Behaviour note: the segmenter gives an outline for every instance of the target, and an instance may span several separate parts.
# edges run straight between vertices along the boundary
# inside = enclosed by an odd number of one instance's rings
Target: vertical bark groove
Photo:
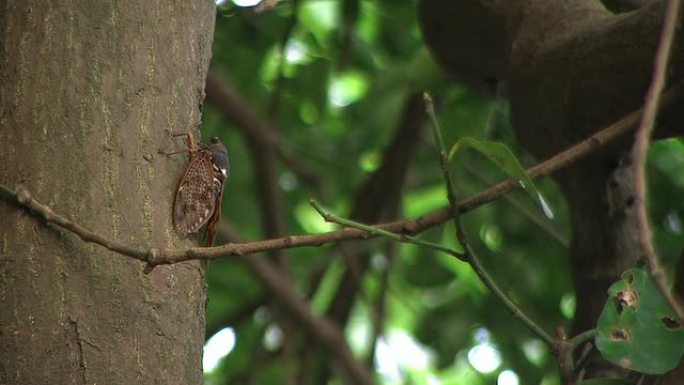
[[[173,192],[185,159],[157,156],[157,149],[179,145],[168,133],[195,130],[198,125],[215,19],[215,4],[210,0],[187,2],[183,0],[107,3],[84,0],[71,0],[58,6],[38,0],[17,2],[0,0],[0,182],[11,187],[23,185],[53,209],[110,238],[132,245],[167,248],[190,244],[177,239],[172,229],[170,212]],[[0,384],[105,383],[202,384],[201,349],[203,343],[205,292],[200,266],[195,262],[159,267],[147,276],[142,274],[142,264],[82,242],[78,238],[37,219],[4,200],[0,204],[0,300],[5,311],[0,312]]]

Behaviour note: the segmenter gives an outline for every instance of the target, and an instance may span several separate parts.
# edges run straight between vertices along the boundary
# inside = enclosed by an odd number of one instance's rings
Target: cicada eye
[[[210,142],[214,144],[220,143],[220,142],[219,138],[215,136],[210,139]]]

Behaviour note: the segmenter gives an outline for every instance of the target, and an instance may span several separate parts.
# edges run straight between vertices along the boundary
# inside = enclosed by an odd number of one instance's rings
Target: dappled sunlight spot
[[[678,234],[682,234],[682,229],[681,220],[679,216],[676,211],[672,210],[666,215],[666,221],[665,226],[667,230],[673,233]]]
[[[519,385],[519,378],[517,374],[513,371],[508,369],[503,371],[498,375],[497,380],[497,385]]]
[[[236,341],[236,337],[233,328],[227,327],[214,334],[205,344],[203,354],[203,372],[212,372],[216,367],[222,358],[228,355],[233,350]]]
[[[396,352],[393,352],[384,338],[380,338],[377,344],[375,353],[376,359],[376,365],[378,373],[382,376],[385,382],[396,382],[402,379],[401,371],[395,355]]]
[[[328,90],[328,97],[333,107],[345,107],[355,102],[364,96],[369,86],[368,81],[363,73],[350,71],[337,76],[333,77]]]
[[[262,0],[232,0],[232,1],[236,6],[243,7],[250,7],[258,5]],[[224,0],[217,0],[217,4],[221,4],[222,3],[226,1]]]
[[[403,373],[405,369],[420,370],[425,370],[429,368],[433,360],[431,351],[421,345],[407,333],[403,331],[393,331],[384,337],[380,337],[376,346],[375,356],[378,373],[383,377],[383,381],[389,383],[403,381],[404,377]]]
[[[301,201],[296,207],[294,211],[295,217],[298,222],[307,233],[321,233],[334,230],[335,229],[335,225],[326,221],[313,209],[308,201]]]
[[[501,250],[503,242],[503,235],[499,227],[493,224],[486,224],[480,227],[480,238],[490,251],[497,252]]]
[[[522,343],[522,349],[524,354],[528,361],[537,366],[541,366],[545,362],[548,351],[548,349],[544,342],[538,339],[529,339]]]
[[[381,161],[381,154],[376,151],[370,151],[363,153],[359,159],[358,163],[360,168],[364,171],[369,173],[376,171],[380,167]]]
[[[575,311],[576,307],[576,298],[574,293],[566,293],[561,297],[559,305],[560,311],[563,316],[567,319],[570,320],[574,318]]]
[[[371,257],[371,265],[375,271],[383,271],[387,270],[389,262],[384,254],[376,252]]]
[[[271,324],[266,330],[264,335],[263,342],[264,347],[268,350],[273,351],[277,350],[282,344],[283,338],[283,333],[281,328],[276,324]]]
[[[287,43],[285,49],[285,58],[287,62],[294,64],[302,63],[306,61],[308,52],[308,49],[306,45],[300,41],[296,39],[290,39]]]
[[[338,22],[338,11],[339,7],[337,1],[329,0],[319,0],[317,1],[311,1],[303,2],[300,6],[299,22],[303,27],[311,32],[319,39],[324,38],[325,33],[333,30],[339,27]]]
[[[278,183],[281,189],[288,192],[294,190],[298,185],[296,176],[291,172],[287,171],[280,174],[278,179]]]
[[[368,351],[368,344],[373,335],[372,323],[367,321],[372,318],[367,307],[356,307],[353,311],[349,323],[349,325],[345,333],[346,338],[351,349],[356,354],[366,354]]]
[[[475,346],[469,350],[467,355],[468,361],[473,367],[476,370],[481,373],[490,373],[496,370],[501,364],[501,356],[496,346],[488,342],[484,342]]]
[[[476,329],[473,336],[477,344],[470,349],[467,354],[468,361],[475,370],[481,373],[490,373],[496,370],[501,364],[501,357],[499,352],[495,345],[490,342],[490,333],[485,327],[481,327]]]
[[[404,193],[403,200],[404,205],[403,209],[408,217],[415,217],[444,206],[446,203],[446,189],[443,183],[440,183],[413,189]]]
[[[476,342],[480,343],[489,342],[490,338],[490,335],[489,330],[483,327],[478,327],[475,331],[473,336],[476,341]]]

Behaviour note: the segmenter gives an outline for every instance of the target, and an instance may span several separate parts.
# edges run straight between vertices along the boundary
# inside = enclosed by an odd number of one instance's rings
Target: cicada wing
[[[188,234],[197,232],[201,226],[205,224],[213,214],[216,207],[216,203],[217,193],[214,184],[214,166],[212,161],[211,154],[207,151],[199,150],[191,157],[185,173],[178,186],[174,202],[173,213],[173,219],[175,230],[182,238]]]
[[[216,207],[213,213],[207,222],[207,225],[205,233],[205,246],[209,247],[213,246],[221,216],[221,206],[220,208],[223,192],[222,188],[216,199],[215,207]]]

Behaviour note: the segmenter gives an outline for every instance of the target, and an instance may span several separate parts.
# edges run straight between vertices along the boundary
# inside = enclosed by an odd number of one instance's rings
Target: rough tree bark
[[[179,241],[172,228],[170,211],[175,187],[185,161],[182,155],[172,159],[157,154],[157,149],[182,149],[182,141],[169,137],[169,132],[185,132],[198,128],[215,18],[214,1],[152,0],[133,2],[107,2],[72,0],[59,2],[2,0],[0,6],[0,182],[8,187],[25,186],[37,199],[100,234],[131,245],[163,247],[188,246],[190,241]],[[204,335],[205,287],[198,262],[157,267],[145,276],[141,263],[84,243],[73,235],[53,226],[48,226],[10,203],[0,200],[0,384],[202,384],[201,351]]]
[[[597,0],[579,0],[552,2],[545,0],[462,0],[458,1],[420,0],[419,12],[424,36],[438,61],[455,77],[481,90],[490,91],[502,85],[510,101],[513,126],[521,143],[535,156],[544,159],[642,105],[651,78],[654,56],[663,19],[664,2],[654,2],[638,11],[617,15],[610,13]],[[592,328],[605,300],[607,287],[618,278],[620,272],[634,263],[639,254],[633,205],[633,170],[629,159],[632,137],[628,135],[602,152],[573,166],[556,176],[569,203],[573,233],[571,255],[577,302],[574,330],[579,332]],[[680,28],[669,75],[672,81],[679,81],[684,74],[684,29]],[[682,117],[682,101],[662,115],[659,135],[667,135]],[[598,364],[590,374],[599,375],[602,370]]]

